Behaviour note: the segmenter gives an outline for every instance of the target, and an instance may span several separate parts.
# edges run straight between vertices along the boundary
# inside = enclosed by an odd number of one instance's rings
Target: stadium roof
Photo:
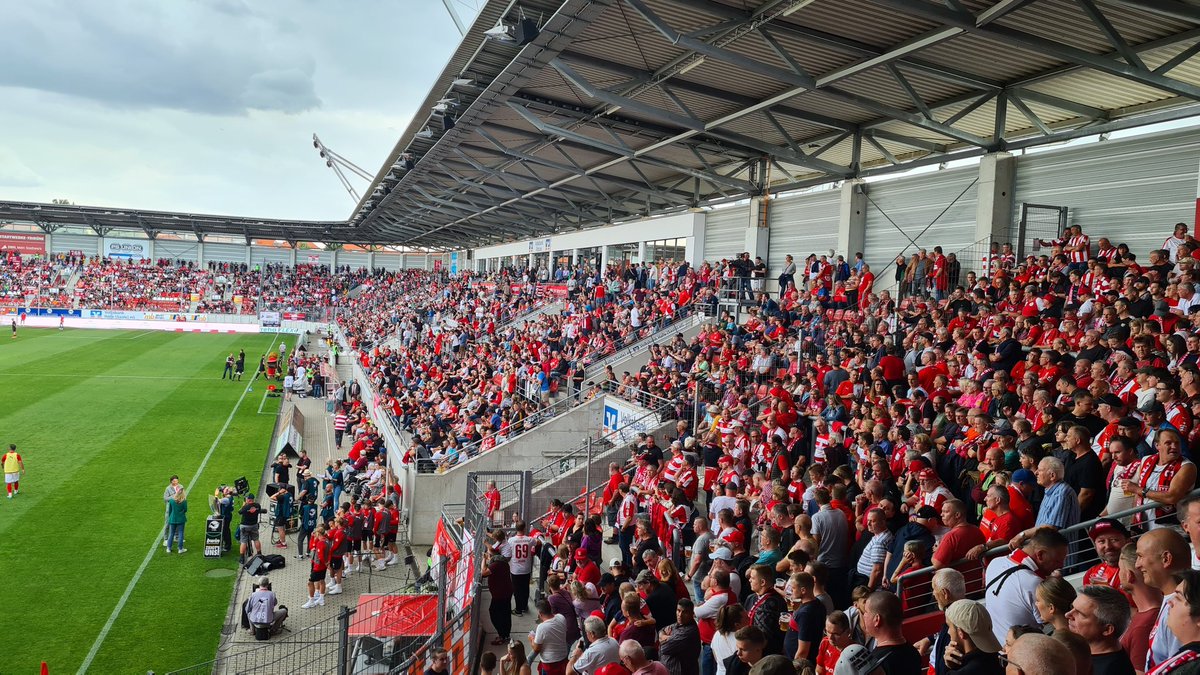
[[[1187,0],[502,0],[489,0],[448,63],[348,222],[280,221],[0,202],[0,220],[87,224],[100,231],[107,227],[225,233],[253,238],[392,244],[421,248],[462,248],[533,237],[844,179],[890,172],[1197,115],[1200,103],[1200,7]],[[541,29],[531,40],[514,29],[524,18]]]

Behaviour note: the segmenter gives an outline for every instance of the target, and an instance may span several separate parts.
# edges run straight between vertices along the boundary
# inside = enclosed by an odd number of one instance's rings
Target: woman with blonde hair
[[[168,553],[173,553],[177,543],[179,554],[185,553],[184,542],[184,533],[187,517],[187,509],[186,492],[183,487],[179,487],[172,498],[168,503],[167,521],[168,525]]]
[[[500,668],[502,675],[532,675],[531,668],[526,656],[524,647],[522,643],[516,640],[509,640],[507,652],[500,660]]]
[[[667,586],[673,590],[677,599],[682,599],[689,598],[687,587],[677,569],[671,561],[664,557],[659,560],[655,571],[655,575],[661,583]]]

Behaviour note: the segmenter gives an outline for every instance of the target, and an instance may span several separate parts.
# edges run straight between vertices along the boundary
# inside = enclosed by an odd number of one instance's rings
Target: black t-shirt
[[[286,484],[290,482],[290,472],[291,468],[290,464],[284,464],[277,462],[271,465],[273,480],[273,482]]]
[[[878,663],[885,675],[910,675],[926,670],[918,651],[909,644],[875,647],[871,654],[872,661]]]
[[[257,526],[259,523],[259,515],[261,511],[260,505],[256,502],[246,502],[238,512],[242,517],[241,524],[245,526]]]
[[[783,655],[790,659],[794,657],[801,641],[810,642],[809,659],[814,661],[824,633],[826,614],[824,605],[818,600],[801,605],[792,613],[792,629],[788,631],[784,639]]]
[[[1094,675],[1134,675],[1134,670],[1129,654],[1123,648],[1117,651],[1105,654],[1092,655],[1092,666]]]
[[[663,583],[655,584],[654,589],[645,599],[648,608],[656,623],[655,630],[674,624],[676,620],[676,605],[678,600],[673,589]]]
[[[1090,451],[1077,458],[1073,456],[1069,457],[1066,463],[1066,469],[1065,482],[1075,490],[1077,494],[1083,489],[1091,489],[1095,491],[1095,495],[1087,509],[1080,512],[1081,520],[1090,520],[1097,517],[1106,504],[1106,474],[1098,457],[1095,453]]]

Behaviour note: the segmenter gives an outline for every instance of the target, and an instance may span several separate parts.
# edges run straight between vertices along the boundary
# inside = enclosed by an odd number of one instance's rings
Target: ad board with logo
[[[33,233],[0,233],[0,252],[14,252],[25,255],[42,255],[46,254],[45,235]]]
[[[608,395],[604,399],[603,420],[603,432],[608,435],[617,432],[616,437],[611,439],[613,443],[619,445],[636,440],[637,433],[642,432],[650,433],[660,425],[659,416],[632,404],[616,396]]]
[[[264,327],[278,328],[281,324],[281,313],[277,311],[263,311],[259,313],[260,325]]]
[[[140,261],[149,259],[149,240],[110,238],[103,238],[103,257]]]

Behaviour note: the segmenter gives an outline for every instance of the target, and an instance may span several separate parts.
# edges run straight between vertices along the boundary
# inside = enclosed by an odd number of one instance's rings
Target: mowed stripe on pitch
[[[149,372],[168,363],[175,374],[213,372],[213,382],[100,380],[81,372],[79,380],[62,389],[45,379],[29,387],[6,387],[0,394],[0,431],[18,436],[30,469],[39,473],[26,495],[0,505],[0,539],[9,544],[0,549],[0,568],[27,580],[37,580],[39,606],[67,608],[73,635],[88,635],[99,629],[144,553],[145,543],[162,523],[162,503],[145,495],[160,493],[165,477],[174,471],[184,476],[193,473],[242,388],[219,379],[224,352],[236,342],[208,335],[177,343],[177,336],[166,334],[134,343],[106,341],[104,357],[69,347],[76,368],[93,365],[133,372]],[[79,664],[88,645],[62,639],[64,616],[54,610],[0,616],[0,630],[23,634],[30,654],[44,654],[61,668]],[[201,522],[206,509],[202,492],[191,504],[195,510],[191,525]],[[36,406],[8,412],[22,394],[36,399]],[[49,354],[40,361],[46,366],[63,360]],[[7,672],[6,657],[0,655],[0,670]]]

